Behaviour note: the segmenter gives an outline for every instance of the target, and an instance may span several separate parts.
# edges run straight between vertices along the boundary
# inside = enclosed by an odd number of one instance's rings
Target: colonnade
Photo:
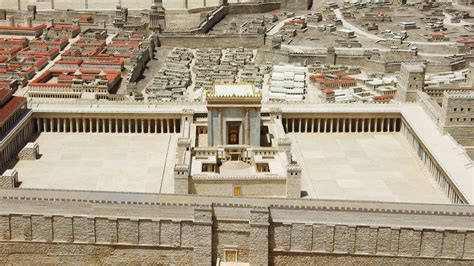
[[[3,173],[8,163],[15,158],[20,151],[29,141],[34,130],[34,125],[30,122],[33,120],[27,119],[23,124],[19,124],[17,128],[12,130],[16,131],[13,136],[11,135],[6,139],[2,140],[0,148],[0,173]]]
[[[345,132],[349,133],[362,132],[398,132],[402,126],[401,118],[394,117],[374,118],[328,118],[330,117],[322,118],[293,118],[283,118],[282,122],[286,133],[341,133]]]
[[[51,93],[45,92],[29,91],[28,94],[29,97],[40,98],[46,98],[65,99],[78,99],[82,97],[82,93],[74,93],[76,92],[68,93]]]
[[[452,183],[446,173],[442,169],[439,165],[432,157],[428,150],[422,145],[409,128],[404,124],[402,124],[400,132],[405,136],[407,140],[413,148],[418,157],[423,163],[433,179],[436,181],[440,188],[444,193],[447,197],[451,203],[458,204],[465,204],[467,203],[463,200],[458,191]]]
[[[65,132],[88,133],[169,133],[180,133],[181,120],[177,118],[164,118],[160,119],[148,118],[90,118],[83,117],[61,118],[53,118],[35,118],[35,124],[37,132]]]

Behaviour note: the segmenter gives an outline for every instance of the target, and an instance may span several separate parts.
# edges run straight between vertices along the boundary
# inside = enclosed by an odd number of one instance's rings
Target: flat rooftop
[[[293,145],[294,158],[302,165],[302,190],[308,192],[310,198],[327,199],[380,201],[393,202],[436,203],[449,203],[449,201],[427,171],[406,140],[400,133],[344,133],[324,134],[290,133]]]
[[[34,161],[18,161],[14,168],[18,171],[21,188],[29,188],[106,191],[133,192],[168,193],[174,193],[173,170],[176,149],[177,135],[171,134],[154,135],[150,134],[99,134],[43,133],[35,140],[39,145],[41,158]]]

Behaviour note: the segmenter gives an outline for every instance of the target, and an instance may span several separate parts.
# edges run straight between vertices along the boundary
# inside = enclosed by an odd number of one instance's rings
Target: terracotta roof
[[[6,100],[6,99],[10,94],[10,90],[5,88],[0,88],[0,102],[2,102]]]
[[[26,27],[10,26],[0,26],[0,29],[10,29],[26,31],[31,30],[38,30],[46,28],[46,26],[45,24],[41,24],[33,27]]]
[[[11,99],[0,108],[0,126],[3,126],[6,121],[14,114],[15,114],[17,110],[21,108],[21,106],[25,104],[27,100],[25,97],[19,97],[13,96]]]

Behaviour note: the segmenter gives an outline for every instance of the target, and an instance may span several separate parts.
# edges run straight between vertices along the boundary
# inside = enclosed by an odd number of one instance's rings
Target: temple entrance
[[[239,136],[240,126],[240,122],[228,122],[227,128],[228,132],[227,137],[227,144],[232,145],[238,145],[239,143]]]

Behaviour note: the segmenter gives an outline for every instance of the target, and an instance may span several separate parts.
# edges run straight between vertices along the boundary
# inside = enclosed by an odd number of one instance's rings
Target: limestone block
[[[18,173],[16,170],[12,169],[7,169],[0,177],[0,189],[10,189],[15,187],[15,186],[18,182]]]
[[[249,240],[250,244],[250,258],[249,260],[251,265],[268,265],[268,227],[260,226],[252,226],[250,229],[250,236]]]
[[[377,253],[380,254],[390,254],[391,252],[392,231],[392,229],[390,228],[379,228],[377,239]]]
[[[159,222],[154,221],[150,220],[140,220],[139,223],[139,242],[140,244],[153,245],[159,245]]]
[[[453,231],[445,231],[444,235],[442,251],[442,256],[444,257],[457,258],[461,258],[463,255],[464,243],[465,233]]]
[[[285,224],[281,224],[279,225],[275,225],[274,229],[275,247],[276,249],[281,250],[288,250],[290,249],[291,241],[290,243],[291,234],[290,236],[291,230],[291,225]]]
[[[391,253],[395,255],[397,255],[399,251],[399,245],[400,229],[392,229],[391,240]]]
[[[118,239],[117,243],[134,244],[138,244],[138,221],[134,220],[126,219],[118,219],[117,222]]]
[[[72,217],[57,216],[53,216],[53,241],[56,242],[73,242],[72,220]]]
[[[325,252],[326,250],[326,225],[322,224],[323,225],[313,225],[313,242],[312,244],[313,250],[317,251],[321,251]]]
[[[116,220],[110,220],[106,218],[96,218],[95,226],[96,236],[96,241],[99,243],[116,243],[117,241],[117,227]]]
[[[336,225],[335,229],[334,240],[334,252],[341,253],[348,253],[349,251],[348,244],[349,246],[349,240],[350,236],[349,227],[344,225]]]
[[[474,232],[467,232],[466,235],[464,247],[464,258],[474,259]]]
[[[212,234],[212,228],[213,220],[212,216],[213,212],[212,208],[209,206],[201,206],[194,209],[193,239],[194,244],[193,253],[193,265],[208,265],[212,263],[212,245],[213,241]]]
[[[31,240],[31,217],[29,216],[17,215],[11,215],[10,217],[11,235],[11,239],[14,240],[27,241]]]
[[[74,240],[74,242],[89,243],[94,243],[95,241],[95,233],[94,220],[93,218],[83,217],[73,217]]]
[[[39,152],[39,146],[38,144],[34,142],[29,142],[31,143],[27,143],[25,147],[19,152],[18,157],[19,160],[35,160],[38,158]]]
[[[52,217],[48,217],[36,215],[35,215],[33,216],[32,217],[32,239],[33,241],[37,241],[52,242],[53,234],[53,230]]]
[[[193,240],[193,226],[192,222],[188,221],[183,221],[181,224],[181,246],[184,247],[191,247],[194,245]]]
[[[160,223],[160,245],[166,245],[170,246],[173,245],[174,241],[174,232],[172,231],[173,227],[173,222],[170,220],[161,220]]]
[[[356,230],[356,242],[355,253],[357,253],[368,254],[370,249],[369,245],[370,233],[370,228],[368,227],[357,227]]]
[[[355,252],[355,248],[356,234],[356,227],[354,226],[350,226],[348,229],[349,235],[347,244],[348,250],[349,253],[352,254]]]
[[[374,254],[376,253],[377,243],[378,232],[378,228],[370,228],[369,233],[368,251],[369,254]]]
[[[7,215],[1,215],[0,218],[0,240],[10,240],[10,217]]]
[[[250,234],[248,242],[249,246],[249,261],[251,265],[268,265],[269,235],[269,213],[268,209],[264,208],[260,209],[256,208],[250,211]]]
[[[291,250],[311,250],[312,232],[311,227],[308,228],[305,224],[299,223],[294,223],[296,224],[292,224],[291,237]]]
[[[334,238],[335,226],[331,225],[327,225],[326,230],[326,250],[329,252],[333,252],[334,250]]]
[[[433,230],[424,230],[422,233],[422,240],[421,244],[420,255],[424,257],[439,257],[441,254],[443,237],[443,233]]]
[[[401,229],[400,230],[399,249],[399,253],[400,255],[411,256],[418,256],[419,254],[421,238],[421,231],[411,229],[403,228]]]

